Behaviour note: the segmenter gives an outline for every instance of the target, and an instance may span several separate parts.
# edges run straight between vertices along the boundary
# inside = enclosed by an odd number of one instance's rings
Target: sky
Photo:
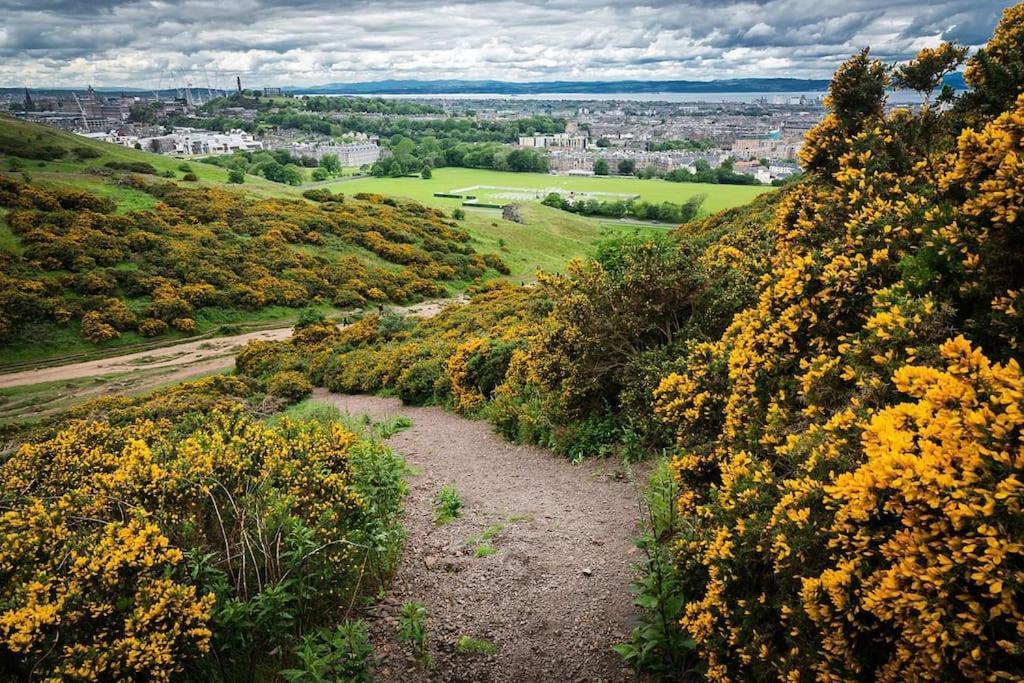
[[[40,87],[76,86],[174,87],[190,80],[196,87],[233,87],[236,74],[246,87],[304,85],[396,79],[446,79],[526,81],[581,80],[704,80],[752,77],[828,78],[841,61],[864,46],[886,62],[907,59],[921,47],[952,39],[976,48],[990,36],[1002,10],[1013,3],[988,0],[649,0],[641,3],[604,0],[508,0],[468,2],[429,2],[415,0],[0,0],[0,85]]]

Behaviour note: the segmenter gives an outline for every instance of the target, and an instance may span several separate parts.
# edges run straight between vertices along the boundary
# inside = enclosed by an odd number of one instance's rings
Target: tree
[[[631,159],[624,159],[618,162],[618,172],[623,175],[633,175],[636,171],[636,162]]]
[[[325,154],[320,158],[319,165],[326,173],[332,176],[339,175],[342,169],[338,156],[335,154]]]
[[[609,165],[606,159],[599,159],[594,162],[593,170],[595,175],[609,175]]]
[[[325,168],[321,166],[313,170],[312,175],[312,179],[315,181],[323,181],[329,179],[329,173]]]
[[[422,179],[428,180],[432,178],[432,173],[431,169],[429,165],[424,165],[423,169],[422,169],[420,174]]]
[[[244,172],[238,169],[230,169],[228,172],[228,183],[235,184],[243,184],[244,182],[245,176]]]
[[[601,137],[595,143],[597,147],[603,148],[607,148],[611,146],[610,140],[606,137]]]

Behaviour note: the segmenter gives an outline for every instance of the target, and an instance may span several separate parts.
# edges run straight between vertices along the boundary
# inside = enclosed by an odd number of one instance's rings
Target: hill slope
[[[244,185],[228,185],[225,169],[117,146],[0,116],[0,247],[4,298],[0,313],[5,360],[11,362],[84,351],[95,343],[106,347],[137,343],[140,336],[172,336],[213,330],[224,324],[265,322],[294,316],[296,307],[314,305],[327,312],[387,303],[404,303],[461,290],[470,280],[503,275],[530,280],[537,268],[557,268],[570,258],[587,253],[604,231],[595,223],[542,208],[529,208],[527,226],[472,211],[460,224],[446,218],[440,211],[373,195],[346,197],[319,190],[308,201],[299,189],[248,176]]]

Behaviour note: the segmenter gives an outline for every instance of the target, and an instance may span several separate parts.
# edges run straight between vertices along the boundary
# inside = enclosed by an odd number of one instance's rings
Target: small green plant
[[[435,499],[435,509],[434,522],[437,524],[447,524],[460,516],[463,502],[452,484],[448,484],[442,488]]]
[[[489,640],[462,635],[457,642],[456,647],[457,654],[493,654],[497,649],[495,645]]]
[[[640,608],[636,625],[632,630],[628,640],[612,647],[624,660],[638,669],[657,674],[684,673],[683,679],[694,672],[696,643],[679,625],[679,620],[684,612],[686,601],[681,582],[669,551],[658,539],[669,537],[676,531],[678,523],[675,503],[680,490],[667,465],[663,464],[651,475],[649,487],[641,505],[644,516],[644,530],[636,544],[645,556],[640,566],[641,575],[631,586],[635,605]]]
[[[505,524],[500,522],[488,526],[482,533],[467,540],[467,545],[475,545],[474,555],[478,558],[485,558],[495,555],[498,551],[496,547],[490,542],[493,539],[505,529]]]
[[[400,432],[413,426],[413,422],[410,418],[403,416],[390,416],[375,424],[375,430],[381,439],[388,439]]]
[[[326,683],[330,681],[343,681],[355,683],[368,683],[373,680],[371,670],[372,646],[369,641],[368,630],[363,621],[346,622],[331,629],[323,628],[305,637],[295,651],[295,656],[301,664],[300,668],[281,671],[279,675],[291,683]]]
[[[489,541],[492,539],[505,529],[505,524],[499,522],[489,526],[483,531],[479,537],[480,541]]]
[[[451,217],[456,220],[463,220],[466,214],[464,210],[459,208],[455,208],[451,213]]]
[[[410,649],[416,661],[422,665],[429,665],[428,642],[426,627],[427,611],[425,606],[419,602],[406,602],[402,606],[398,616],[398,636]]]

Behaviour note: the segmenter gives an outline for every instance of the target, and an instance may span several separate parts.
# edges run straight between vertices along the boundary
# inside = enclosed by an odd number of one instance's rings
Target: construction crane
[[[80,111],[82,120],[82,125],[85,130],[88,131],[88,116],[82,103],[76,93],[72,90],[72,95]]]

